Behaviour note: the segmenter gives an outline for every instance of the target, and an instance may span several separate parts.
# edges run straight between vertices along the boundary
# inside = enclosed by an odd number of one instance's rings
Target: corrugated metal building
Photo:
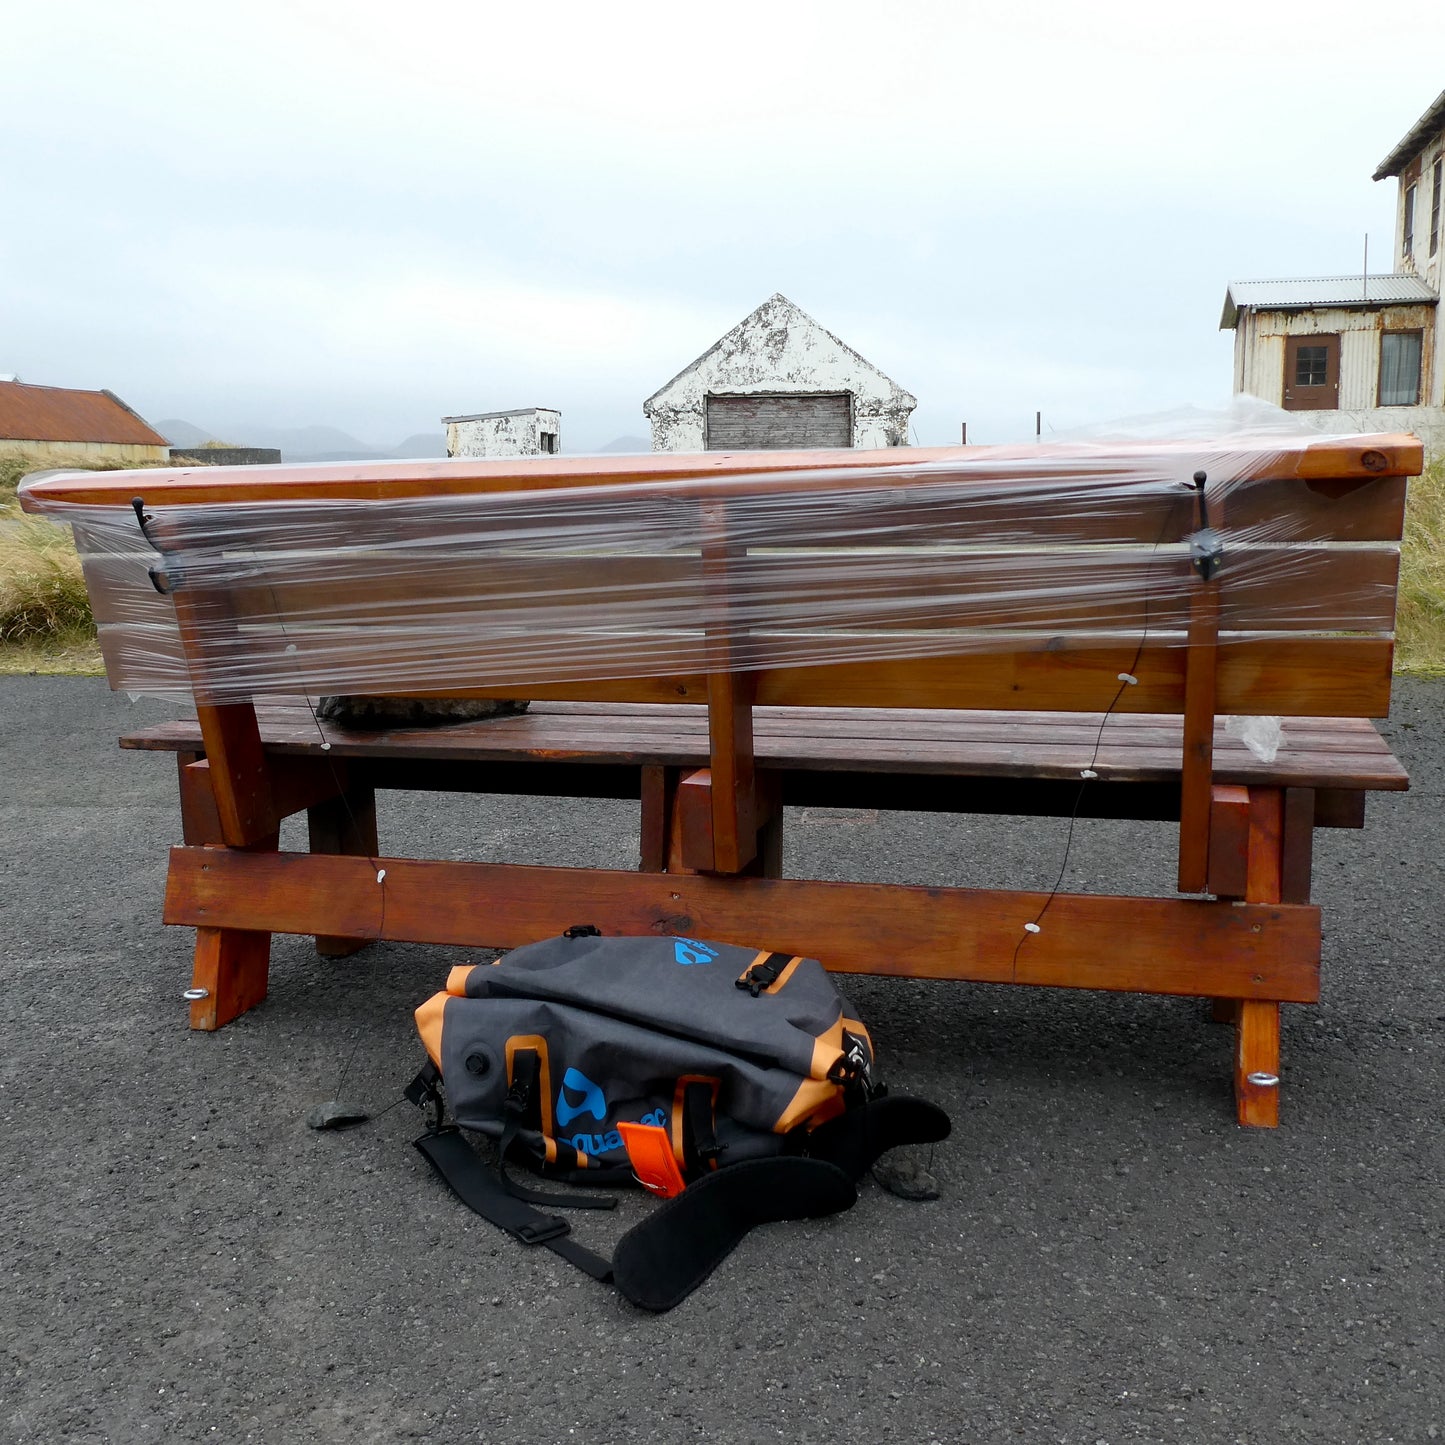
[[[655,451],[733,450],[846,447],[872,448],[908,445],[909,417],[917,400],[780,293],[776,293],[643,403]]]
[[[1235,331],[1234,389],[1283,406],[1324,430],[1414,431],[1433,455],[1445,453],[1445,352],[1439,343],[1437,317],[1445,242],[1445,96],[1443,92],[1374,172],[1374,180],[1399,177],[1394,272],[1383,274],[1229,283],[1220,326]]]
[[[169,442],[109,390],[94,392],[28,384],[17,381],[0,381],[0,454],[33,456],[37,463],[99,460],[116,462],[163,461],[169,457]]]

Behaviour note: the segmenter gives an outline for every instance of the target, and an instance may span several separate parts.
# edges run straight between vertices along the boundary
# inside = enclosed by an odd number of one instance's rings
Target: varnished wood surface
[[[57,501],[128,508],[138,493],[152,506],[243,501],[352,498],[369,500],[574,487],[710,484],[710,496],[719,494],[718,482],[731,483],[734,495],[761,488],[797,489],[813,477],[863,468],[918,473],[910,482],[933,483],[947,478],[949,465],[966,468],[970,481],[1023,480],[1042,474],[1061,483],[1108,474],[1135,463],[1157,470],[1178,467],[1181,475],[1217,459],[1216,467],[1258,479],[1347,481],[1419,474],[1423,461],[1420,441],[1403,433],[1347,438],[1287,439],[1240,442],[1188,441],[971,448],[677,453],[624,456],[342,463],[223,468],[193,467],[110,473],[60,472],[33,484],[21,501],[31,511]]]
[[[164,916],[171,924],[511,948],[589,921],[611,934],[677,933],[816,957],[835,971],[1300,1002],[1318,1000],[1320,913],[1314,906],[1223,904],[1192,900],[1059,894],[1049,901],[1040,893],[430,861],[261,853],[189,847],[172,849]],[[1023,925],[1043,914],[1042,932],[1028,935]],[[375,861],[386,871],[379,885]]]
[[[869,708],[756,708],[754,738],[759,766],[773,770],[904,773],[1071,781],[1090,765],[1103,781],[1170,783],[1180,778],[1182,719],[1169,715],[1030,713],[917,709],[884,713]],[[343,759],[398,756],[449,762],[555,762],[706,767],[709,758],[706,707],[675,704],[534,703],[527,713],[437,728],[353,732],[316,719],[303,703],[295,701],[257,708],[266,751]],[[1215,782],[1394,792],[1408,787],[1407,775],[1371,722],[1358,718],[1285,718],[1281,748],[1273,763],[1262,762],[1218,720],[1215,739]],[[178,720],[133,732],[122,739],[123,748],[199,752],[201,735],[194,721]]]

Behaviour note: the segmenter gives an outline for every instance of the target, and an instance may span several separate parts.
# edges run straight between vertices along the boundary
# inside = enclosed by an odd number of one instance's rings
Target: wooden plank
[[[666,870],[669,827],[676,781],[676,770],[659,766],[643,766],[640,771],[640,799],[641,805],[639,870],[647,872],[661,872]]]
[[[1043,464],[1060,488],[1108,469],[1142,468],[1162,477],[1184,477],[1200,466],[1215,475],[1312,480],[1412,476],[1422,469],[1422,444],[1411,435],[1393,435],[1259,443],[1254,453],[1195,442],[1145,443],[1118,446],[1101,459],[1098,447],[900,448],[860,451],[667,454],[615,457],[340,463],[305,467],[227,468],[223,478],[209,468],[178,468],[126,473],[62,473],[31,484],[21,501],[28,511],[62,503],[128,508],[138,490],[151,506],[177,507],[218,502],[414,498],[586,487],[655,487],[672,497],[689,481],[708,486],[710,496],[799,489],[802,476],[869,467],[939,486],[960,475],[972,485],[1037,478]]]
[[[211,786],[209,767],[193,752],[177,753],[182,835],[185,842],[192,845],[223,844],[224,840]]]
[[[1092,647],[1061,634],[1017,639],[1011,651],[962,651],[945,655],[806,664],[793,660],[810,652],[806,640],[751,636],[748,645],[759,662],[757,702],[764,705],[1092,712],[1107,709],[1117,688],[1117,675],[1137,659],[1140,684],[1119,700],[1118,712],[1180,713],[1183,709],[1185,638],[1149,638],[1140,651],[1137,637]],[[247,677],[248,696],[363,690],[378,696],[490,697],[558,701],[645,703],[706,702],[707,691],[699,644],[674,644],[665,639],[599,639],[592,665],[600,670],[655,665],[659,671],[561,682],[538,679],[538,656],[559,639],[539,638],[499,661],[517,669],[498,681],[499,658],[480,643],[427,657],[400,653],[379,685],[378,638],[369,648],[359,639],[295,639],[299,653],[286,655],[280,634],[261,643],[248,637],[211,677],[213,687],[224,687],[225,674]],[[1218,711],[1259,715],[1380,717],[1388,714],[1393,643],[1374,637],[1252,636],[1221,636]],[[110,630],[102,642],[112,687],[152,687],[158,678],[144,650]],[[877,640],[850,639],[842,645],[853,652],[882,646]],[[679,661],[700,664],[694,669],[667,671]],[[771,664],[768,656],[789,655]]]
[[[308,843],[312,853],[351,856],[374,857],[379,850],[375,794],[374,789],[366,786],[353,786],[307,809]],[[316,951],[324,957],[349,957],[367,945],[368,939],[319,934],[314,936]]]
[[[687,831],[688,815],[682,812],[684,859],[711,855],[711,867],[723,873],[738,873],[756,857],[758,820],[752,716],[757,684],[751,672],[737,670],[749,646],[734,590],[734,569],[743,551],[730,533],[726,508],[711,505],[704,508],[702,558],[707,607],[705,650],[707,672],[709,759],[707,787],[711,802],[711,827],[706,838],[699,837],[695,848]]]
[[[197,930],[192,985],[193,990],[204,990],[203,996],[191,1002],[189,1020],[191,1029],[209,1031],[219,1029],[265,999],[268,983],[270,936],[268,932],[199,926]],[[227,856],[255,858],[262,855],[238,852]]]
[[[1280,900],[1289,903],[1308,903],[1311,898],[1312,852],[1313,831],[1316,825],[1316,794],[1312,788],[1291,787],[1284,790],[1284,802]]]
[[[1249,789],[1249,840],[1245,898],[1250,903],[1274,903],[1280,900],[1282,884],[1283,792],[1280,788],[1257,787]]]
[[[263,739],[270,755],[382,761],[388,769],[423,760],[456,764],[458,791],[476,791],[465,769],[472,763],[526,762],[533,773],[609,771],[620,763],[695,768],[707,763],[705,716],[699,708],[657,707],[655,720],[640,716],[646,707],[543,703],[525,715],[433,729],[355,732],[323,724],[319,733],[309,711],[265,708],[259,716]],[[863,709],[757,709],[756,755],[772,769],[1054,779],[1073,779],[1093,756],[1103,716],[938,712],[885,713]],[[1215,777],[1225,783],[1266,782],[1321,789],[1321,826],[1362,826],[1363,814],[1356,789],[1403,790],[1409,778],[1368,719],[1286,719],[1278,756],[1267,764],[1218,725],[1215,737]],[[1107,720],[1093,766],[1108,783],[1177,780],[1180,774],[1181,724],[1177,717],[1118,715]],[[123,736],[121,747],[197,751],[203,744],[195,722],[170,722]],[[636,796],[636,790],[581,782],[576,796]],[[447,773],[434,770],[435,787],[446,788]],[[538,791],[557,791],[543,776],[537,778]],[[499,787],[499,791],[527,792],[527,785]],[[402,779],[379,786],[422,786]]]
[[[846,393],[709,395],[705,399],[705,448],[710,451],[849,447],[853,446],[851,396]]]
[[[1199,581],[1192,608],[1186,665],[1181,784],[1181,812],[1178,865],[1178,887],[1181,892],[1198,893],[1207,888],[1210,855],[1211,789],[1213,782],[1213,744],[1215,731],[1218,657],[1219,588],[1218,579]]]
[[[702,768],[684,773],[678,780],[673,800],[673,824],[676,846],[674,863],[685,871],[712,871],[718,867],[714,832],[715,822],[712,775],[710,769]]]
[[[243,703],[217,706],[199,705],[197,713],[222,840],[235,847],[248,846],[275,833],[279,819],[272,796],[270,771],[252,706]]]
[[[1280,1024],[1278,1001],[1242,999],[1237,1027],[1235,1086],[1238,1122],[1242,1125],[1277,1128],[1279,1118]],[[1283,881],[1284,795],[1279,788],[1250,788],[1249,841],[1246,889],[1246,902],[1267,905],[1280,901]]]
[[[1239,1001],[1235,1069],[1237,1116],[1240,1125],[1269,1128],[1277,1127],[1279,1122],[1280,1008],[1278,1002],[1244,999]]]
[[[833,970],[916,977],[1028,983],[1177,994],[1312,1001],[1318,997],[1319,909],[1288,905],[1258,907],[1191,900],[1056,895],[1049,903],[1043,931],[1018,950],[1025,924],[1044,910],[1045,894],[992,891],[382,859],[387,874],[385,907],[369,861],[349,858],[178,847],[172,854],[164,915],[167,922],[507,948],[558,933],[582,916],[611,933],[684,933],[819,957]]]
[[[1125,640],[1113,647],[1077,648],[1059,638],[1057,644],[1013,652],[765,669],[759,676],[758,701],[763,705],[963,708],[973,706],[1002,710],[1105,711],[1118,691],[1117,674],[1132,670],[1140,685],[1125,689],[1114,710],[1121,712],[1183,712],[1186,647]],[[1381,717],[1388,714],[1392,644],[1385,640],[1345,638],[1234,638],[1226,634],[1220,638],[1216,709],[1219,714]]]
[[[1246,787],[1215,784],[1211,791],[1207,892],[1219,898],[1244,898],[1246,889],[1249,830],[1249,791]]]

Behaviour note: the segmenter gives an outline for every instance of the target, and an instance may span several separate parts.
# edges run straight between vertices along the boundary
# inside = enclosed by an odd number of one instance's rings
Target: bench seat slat
[[[860,710],[758,708],[755,717],[755,742],[760,766],[781,769],[1068,779],[1090,761],[1100,726],[1097,716],[931,713],[928,737],[898,730],[891,715],[873,714]],[[602,765],[623,761],[685,767],[704,766],[708,758],[704,710],[673,708],[657,719],[569,704],[536,704],[528,714],[438,728],[358,732],[318,723],[300,704],[260,708],[261,736],[269,751],[321,755],[321,741],[331,742],[330,757],[405,757],[460,761],[555,760]],[[1284,719],[1282,745],[1274,762],[1263,763],[1219,723],[1216,733],[1216,771],[1221,782],[1397,791],[1408,785],[1405,773],[1371,723],[1360,719],[1314,720]],[[1109,718],[1095,768],[1103,778],[1124,781],[1178,781],[1182,724],[1176,717],[1134,715]],[[198,752],[201,738],[195,722],[176,721],[130,734],[124,747]]]

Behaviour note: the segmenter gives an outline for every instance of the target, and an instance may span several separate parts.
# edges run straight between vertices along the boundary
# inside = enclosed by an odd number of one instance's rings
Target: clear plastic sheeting
[[[590,470],[586,459],[490,472],[476,463],[378,464],[372,469],[238,468],[199,484],[196,472],[131,473],[106,485],[145,498],[144,525],[128,505],[68,500],[65,476],[28,483],[24,505],[74,524],[112,685],[126,691],[216,702],[269,694],[510,694],[618,678],[695,678],[710,673],[911,660],[990,652],[1064,651],[1143,643],[1182,646],[1202,589],[1201,552],[1213,554],[1221,636],[1388,634],[1392,630],[1403,484],[1389,438],[1322,439],[1258,432],[1197,442],[1103,442],[866,455],[840,466],[838,454],[802,454],[789,470],[751,470],[737,455],[725,475],[705,475],[702,459],[630,459],[634,475]]]

